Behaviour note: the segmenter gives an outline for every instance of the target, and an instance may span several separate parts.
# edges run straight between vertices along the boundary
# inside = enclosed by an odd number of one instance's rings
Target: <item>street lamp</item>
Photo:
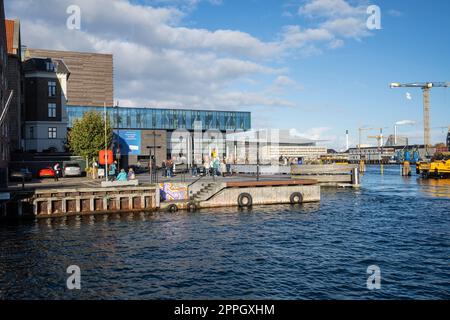
[[[117,130],[116,137],[116,156],[118,164],[118,170],[120,170],[121,149],[120,142],[120,135],[119,112],[119,102],[117,102],[117,105],[113,108],[115,108],[115,112],[116,118],[115,116],[116,128],[116,132]]]
[[[150,159],[149,158],[150,173],[150,180],[151,184],[153,181],[158,184],[158,177],[156,165],[157,164],[156,151],[157,149],[161,149],[162,147],[156,145],[156,137],[157,135],[155,130],[153,130],[153,146],[147,146],[147,149],[149,149],[149,153]],[[153,150],[153,158],[152,155],[152,148]]]

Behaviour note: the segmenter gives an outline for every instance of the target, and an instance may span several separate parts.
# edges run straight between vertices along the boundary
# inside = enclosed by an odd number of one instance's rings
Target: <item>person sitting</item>
[[[123,182],[128,181],[128,178],[126,173],[124,169],[122,169],[120,173],[118,175],[116,179],[118,181]]]
[[[130,167],[128,174],[127,178],[128,178],[129,181],[136,180],[136,178],[134,170],[131,168]]]

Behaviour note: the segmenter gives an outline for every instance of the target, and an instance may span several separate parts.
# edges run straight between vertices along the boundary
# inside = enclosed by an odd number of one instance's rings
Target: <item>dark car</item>
[[[32,175],[31,171],[27,168],[23,168],[19,169],[14,169],[10,171],[10,180],[13,181],[31,181],[32,179]]]
[[[148,167],[144,167],[135,165],[132,165],[128,168],[130,169],[134,169],[132,170],[136,173],[134,174],[141,174],[146,173],[150,170],[149,169]]]

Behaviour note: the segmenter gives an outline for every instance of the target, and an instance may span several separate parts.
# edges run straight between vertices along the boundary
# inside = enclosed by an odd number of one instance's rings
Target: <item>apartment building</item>
[[[24,68],[26,100],[25,109],[25,150],[35,152],[64,152],[67,136],[67,130],[68,122],[66,109],[67,97],[67,83],[70,76],[70,72],[63,60],[59,59],[45,58],[32,58],[25,61]]]

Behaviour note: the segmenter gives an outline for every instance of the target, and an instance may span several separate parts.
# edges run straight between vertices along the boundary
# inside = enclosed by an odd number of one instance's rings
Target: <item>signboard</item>
[[[114,160],[113,158],[113,154],[112,150],[101,150],[99,153],[99,163],[100,165],[104,165],[106,164],[110,165],[112,164]]]
[[[141,155],[141,131],[137,130],[125,130],[119,132],[120,148],[120,153],[123,155]]]

